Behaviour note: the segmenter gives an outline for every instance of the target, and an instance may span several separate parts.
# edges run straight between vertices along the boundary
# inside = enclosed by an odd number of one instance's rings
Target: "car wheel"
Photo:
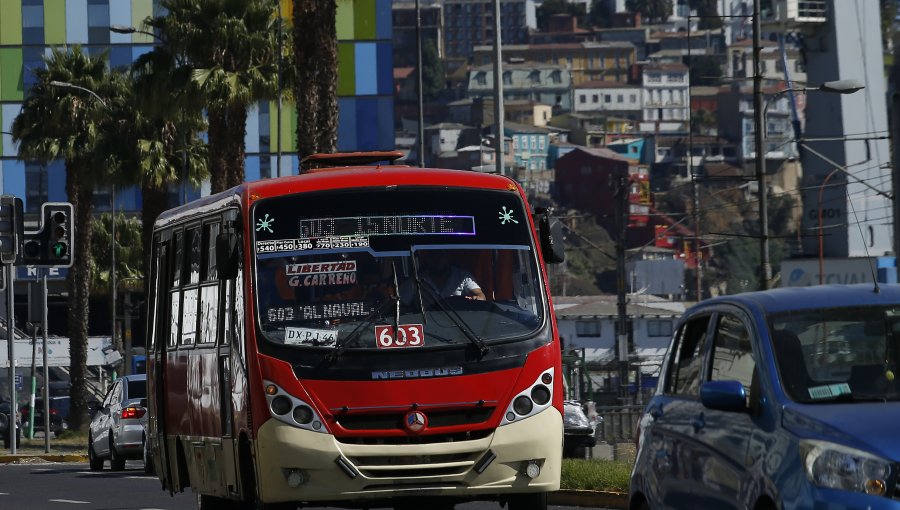
[[[545,492],[540,493],[522,494],[509,497],[507,505],[508,510],[547,510],[547,493]]]
[[[143,467],[145,474],[151,475],[155,474],[155,471],[153,463],[152,455],[149,449],[149,445],[145,437],[143,444]]]
[[[93,438],[89,434],[88,441],[88,459],[91,472],[92,471],[101,471],[103,468],[103,459],[98,457],[94,450],[93,442]]]
[[[109,450],[110,462],[110,466],[111,470],[116,471],[120,471],[125,469],[125,459],[117,452],[116,447],[113,441],[112,436],[112,431],[110,431]]]

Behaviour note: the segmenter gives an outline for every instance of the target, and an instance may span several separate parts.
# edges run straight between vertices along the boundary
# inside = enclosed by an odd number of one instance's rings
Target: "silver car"
[[[141,404],[141,400],[146,398],[146,374],[123,376],[114,382],[104,400],[91,419],[88,443],[88,456],[91,470],[102,470],[105,459],[110,459],[110,470],[123,470],[127,459],[139,459],[143,457],[144,447],[144,427],[142,420],[147,410]]]

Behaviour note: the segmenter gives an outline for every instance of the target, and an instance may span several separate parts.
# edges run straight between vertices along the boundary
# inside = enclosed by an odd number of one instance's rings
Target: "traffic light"
[[[43,203],[42,208],[41,223],[37,231],[25,232],[22,253],[21,264],[32,266],[71,267],[73,259],[72,247],[73,233],[73,208],[71,203]]]
[[[0,263],[5,264],[16,264],[22,251],[23,235],[23,201],[19,198],[12,195],[0,195]]]

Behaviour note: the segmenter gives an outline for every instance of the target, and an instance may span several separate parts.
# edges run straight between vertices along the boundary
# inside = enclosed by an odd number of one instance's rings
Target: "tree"
[[[690,9],[695,10],[699,19],[698,28],[702,30],[705,29],[719,29],[723,25],[722,20],[719,16],[717,6],[718,0],[689,0],[689,5]]]
[[[102,97],[110,97],[116,85],[106,66],[106,55],[91,57],[76,45],[71,50],[57,49],[44,59],[46,67],[33,70],[37,78],[12,125],[13,140],[19,143],[19,155],[24,159],[45,162],[61,159],[65,162],[67,199],[73,204],[75,228],[73,243],[73,263],[68,276],[69,307],[68,328],[71,362],[71,397],[70,426],[77,431],[86,424],[87,415],[85,378],[91,271],[90,259],[93,218],[93,196],[95,187],[111,177],[110,168],[99,148],[110,127],[110,109]],[[53,81],[68,83],[82,89],[50,85]]]
[[[578,26],[583,26],[586,17],[585,6],[582,4],[577,4],[571,3],[566,0],[546,0],[536,9],[536,14],[538,29],[546,32],[549,28],[549,21],[552,16],[558,14],[567,14],[576,17]]]
[[[211,191],[215,193],[242,183],[244,179],[245,144],[244,140],[248,106],[256,101],[273,99],[277,96],[279,87],[279,66],[277,18],[275,14],[275,6],[271,0],[162,0],[161,5],[166,15],[150,19],[145,23],[158,31],[160,38],[171,53],[184,59],[179,65],[189,67],[195,85],[202,94],[208,117],[208,146],[210,163]],[[290,79],[290,73],[283,69],[282,76],[286,81]]]
[[[589,26],[594,27],[608,28],[612,25],[611,20],[613,14],[607,1],[605,0],[592,0],[587,22]]]
[[[700,55],[690,57],[690,76],[691,86],[713,86],[718,84],[722,77],[722,68],[717,57],[712,55]]]
[[[631,12],[639,12],[648,23],[661,22],[665,21],[672,13],[672,0],[626,0],[626,9]]]
[[[124,91],[130,99],[126,104],[132,109],[122,113],[133,119],[126,131],[120,133],[121,142],[109,148],[109,153],[114,154],[123,162],[121,175],[131,184],[140,185],[142,200],[142,246],[152,246],[152,229],[156,219],[168,206],[168,190],[172,185],[199,186],[202,180],[209,176],[207,147],[199,135],[207,126],[199,106],[203,104],[201,92],[191,79],[190,69],[178,63],[179,57],[164,43],[152,51],[143,55],[132,65],[130,86]],[[150,250],[145,250],[141,273],[149,276]]]
[[[434,42],[429,39],[425,39],[422,45],[423,79],[423,95],[425,99],[430,100],[437,99],[443,90],[445,85],[443,67]]]
[[[338,111],[337,104],[337,78],[338,58],[336,24],[336,3],[332,0],[307,0],[293,2],[294,28],[293,32],[295,84],[294,92],[297,111],[297,150],[301,158],[312,154],[334,152],[337,144]]]

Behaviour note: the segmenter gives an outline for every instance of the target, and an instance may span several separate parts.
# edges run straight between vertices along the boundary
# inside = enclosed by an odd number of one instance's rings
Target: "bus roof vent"
[[[303,158],[300,165],[300,173],[318,169],[324,169],[338,167],[359,166],[370,165],[375,163],[386,162],[390,165],[395,161],[404,157],[404,153],[400,151],[370,151],[368,152],[330,153],[321,153],[313,154]]]

